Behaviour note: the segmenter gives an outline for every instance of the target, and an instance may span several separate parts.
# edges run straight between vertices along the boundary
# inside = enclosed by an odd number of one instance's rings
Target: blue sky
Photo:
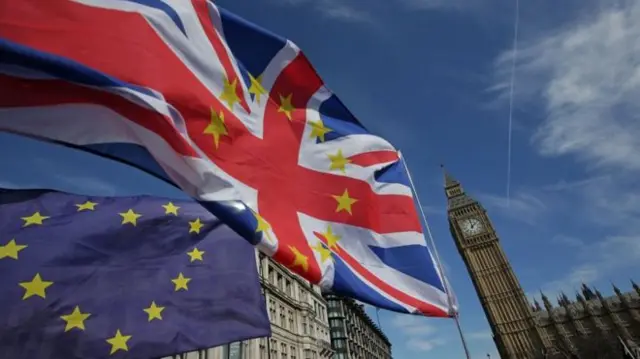
[[[439,164],[444,163],[465,189],[486,206],[526,293],[533,294],[541,288],[553,296],[562,290],[571,295],[583,280],[609,294],[611,280],[628,290],[630,275],[640,270],[640,185],[637,180],[640,165],[640,69],[640,2],[619,0],[544,0],[520,4],[520,31],[514,96],[511,198],[506,197],[508,122],[508,86],[512,55],[514,2],[483,0],[291,0],[218,1],[222,6],[291,40],[305,52],[328,85],[369,129],[387,138],[405,153],[437,244],[460,303],[462,323],[473,358],[498,358],[487,324],[465,268],[449,234]],[[139,192],[180,197],[178,192],[141,174],[119,177],[110,163],[92,168],[89,176],[82,154],[70,163],[51,161],[52,150],[41,144],[35,147],[0,134],[0,168],[13,168],[3,174],[4,186],[17,181],[38,187],[43,171],[55,175],[64,166],[78,175],[76,179],[58,178],[59,189],[83,187],[88,193],[107,184],[94,178],[109,175],[107,191],[119,194]],[[394,359],[426,358],[457,359],[463,355],[453,322],[380,312],[381,324],[393,343]],[[31,158],[33,166],[25,166],[24,158]]]

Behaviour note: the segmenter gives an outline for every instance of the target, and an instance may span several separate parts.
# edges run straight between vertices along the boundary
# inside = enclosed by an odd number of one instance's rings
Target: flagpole
[[[429,243],[433,250],[433,254],[435,258],[436,265],[442,278],[450,312],[449,314],[453,316],[461,341],[466,357],[466,359],[471,359],[466,340],[459,321],[459,316],[456,310],[454,312],[452,297],[448,282],[446,278],[439,254],[436,247],[424,210],[421,204],[420,199],[415,186],[406,161],[400,151],[397,151],[402,162],[409,181],[410,186],[417,202],[423,223],[427,231]]]

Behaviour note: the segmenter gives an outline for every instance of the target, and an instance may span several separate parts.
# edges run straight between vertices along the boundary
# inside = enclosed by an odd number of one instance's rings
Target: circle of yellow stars
[[[56,283],[47,279],[46,281],[38,271],[29,281],[17,283],[24,291],[22,300],[33,300],[30,298],[39,298],[46,299],[48,289]],[[84,312],[80,306],[76,305],[70,313],[59,316],[64,323],[64,333],[74,330],[85,331],[85,322],[91,317],[92,313]],[[28,248],[28,244],[23,244],[12,238],[3,245],[0,245],[0,259],[19,260],[22,251]],[[129,342],[133,336],[124,334],[118,328],[113,336],[104,340],[111,346],[110,356],[119,351],[129,351]],[[53,217],[44,215],[39,210],[29,216],[21,217],[23,223],[22,227],[37,226],[45,225],[45,223]],[[152,301],[148,307],[141,310],[147,315],[147,321],[164,320],[162,315],[165,308]],[[143,216],[132,208],[118,215],[121,217],[121,225],[137,226],[139,219]],[[189,290],[189,284],[192,279],[179,272],[176,277],[171,280],[175,292]],[[186,255],[189,257],[189,262],[203,262],[205,251],[201,250],[194,246]],[[99,204],[88,200],[83,203],[74,204],[77,212],[94,211]],[[198,218],[189,222],[189,233],[200,234],[205,224]],[[163,207],[166,215],[178,216],[180,207],[168,201]]]

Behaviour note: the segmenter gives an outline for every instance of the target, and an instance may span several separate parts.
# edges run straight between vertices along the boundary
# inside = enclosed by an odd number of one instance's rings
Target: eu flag
[[[2,358],[155,358],[257,337],[270,336],[270,328],[257,274],[254,248],[194,202],[180,202],[144,196],[112,198],[86,197],[56,192],[32,191],[0,191],[0,350]]]

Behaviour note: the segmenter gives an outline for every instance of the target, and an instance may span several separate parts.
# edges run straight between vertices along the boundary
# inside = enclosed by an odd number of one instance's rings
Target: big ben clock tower
[[[466,194],[460,183],[444,171],[445,191],[448,202],[448,218],[451,233],[467,268],[493,333],[493,337],[502,359],[533,359],[544,358],[544,346],[535,322],[528,302],[520,284],[511,267],[499,242],[497,235],[485,210],[480,203]]]

